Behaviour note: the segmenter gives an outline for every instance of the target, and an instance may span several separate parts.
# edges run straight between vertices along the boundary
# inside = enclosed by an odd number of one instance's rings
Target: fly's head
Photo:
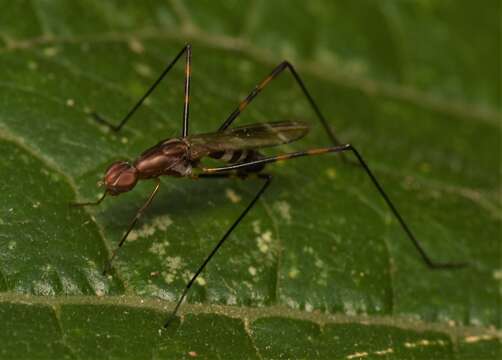
[[[124,161],[117,161],[112,164],[107,170],[104,177],[104,185],[108,194],[113,195],[119,195],[120,193],[127,192],[133,189],[136,184],[138,180],[138,172],[136,168],[128,163]]]

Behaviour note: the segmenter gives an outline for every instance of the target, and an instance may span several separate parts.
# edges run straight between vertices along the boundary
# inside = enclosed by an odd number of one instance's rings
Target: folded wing
[[[231,128],[221,132],[194,135],[187,138],[191,145],[190,149],[192,159],[197,159],[210,154],[228,151],[257,149],[285,144],[300,139],[308,133],[309,128],[306,123],[298,121],[283,121],[276,122],[253,124],[239,127]]]

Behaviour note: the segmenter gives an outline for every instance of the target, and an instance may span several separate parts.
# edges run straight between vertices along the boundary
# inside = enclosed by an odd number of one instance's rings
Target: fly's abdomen
[[[221,151],[208,154],[212,158],[224,162],[232,164],[235,163],[239,163],[248,162],[260,159],[262,157],[257,151],[253,150],[224,150],[226,151]]]

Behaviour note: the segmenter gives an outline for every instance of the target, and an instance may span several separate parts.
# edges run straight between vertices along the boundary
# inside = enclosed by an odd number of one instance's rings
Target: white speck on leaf
[[[40,281],[34,281],[33,284],[33,293],[36,295],[49,296],[53,296],[56,294],[55,291],[52,286],[48,283]]]
[[[174,275],[170,273],[162,272],[162,275],[164,280],[167,284],[171,284],[174,281],[175,277]]]
[[[345,358],[349,359],[353,359],[367,357],[369,354],[366,352],[356,352],[356,353],[349,355]]]
[[[47,57],[53,57],[58,54],[59,51],[58,48],[54,47],[47,47],[43,50],[43,54]]]
[[[134,66],[135,69],[138,74],[144,77],[148,78],[152,76],[152,70],[148,65],[141,63],[136,63]]]
[[[337,173],[335,168],[329,168],[326,170],[326,174],[328,178],[333,180],[337,177]]]
[[[170,226],[173,222],[169,216],[170,215],[162,215],[164,216],[159,216],[153,219],[151,223],[144,224],[141,228],[132,231],[129,235],[128,239],[133,241],[139,239],[137,238],[142,238],[152,236],[157,230],[164,231]],[[170,245],[166,240],[167,246]]]
[[[159,255],[161,257],[165,256],[167,252],[167,248],[169,247],[169,242],[167,241],[163,241],[165,242],[156,242],[152,243],[152,244],[148,250],[151,253]]]
[[[305,246],[303,249],[303,253],[304,252],[308,254],[313,254],[314,252],[313,248],[309,246]]]
[[[233,305],[237,304],[237,300],[236,296],[232,294],[233,295],[229,295],[226,301],[226,304],[229,305]]]
[[[47,274],[50,272],[51,272],[52,268],[52,265],[50,264],[45,264],[42,268],[42,272],[43,272]]]
[[[493,277],[495,280],[502,281],[502,269],[497,269],[493,271]]]
[[[95,292],[96,296],[101,297],[105,295],[105,288],[104,284],[95,284],[99,286],[95,286]]]
[[[344,311],[346,315],[354,316],[356,315],[356,311],[354,307],[353,303],[349,302],[345,302],[344,305]]]
[[[293,309],[299,309],[299,304],[295,300],[290,298],[286,298],[285,301],[286,305]]]
[[[241,201],[243,199],[232,189],[226,189],[225,194],[228,199],[233,203],[237,203]]]
[[[258,220],[256,220],[252,222],[253,231],[257,234],[260,234],[261,232],[260,221]]]
[[[279,201],[275,203],[274,207],[276,208],[283,219],[290,223],[292,219],[290,211],[291,207],[289,203],[285,201]]]
[[[379,355],[384,355],[389,354],[394,352],[395,351],[391,348],[387,348],[387,349],[376,351],[375,350],[374,354]]]
[[[487,334],[488,335],[468,336],[463,339],[465,343],[475,343],[481,341],[487,341],[492,340],[496,338],[496,336]]]
[[[72,281],[73,280],[65,276],[60,276],[61,279],[62,291],[65,294],[73,294],[80,293],[80,290],[77,284]]]
[[[272,235],[271,231],[267,231],[262,234],[256,238],[257,244],[260,251],[260,252],[265,253],[269,251],[270,245],[272,239]]]
[[[38,65],[37,63],[33,61],[29,61],[28,64],[28,68],[31,70],[36,70],[38,69]]]
[[[167,269],[172,272],[175,272],[181,269],[183,264],[182,265],[182,261],[181,257],[177,256],[173,257],[166,257],[165,260]]]
[[[196,282],[201,286],[205,286],[207,284],[205,279],[200,275],[196,278]]]
[[[262,234],[262,236],[263,240],[268,243],[270,243],[272,239],[272,235],[271,231],[267,231]]]
[[[102,270],[97,268],[97,266],[95,262],[89,259],[87,263],[90,269],[88,269],[85,271],[88,283],[93,288],[94,292],[98,297],[105,295],[107,286],[103,281],[101,274]],[[111,274],[107,279],[112,279]]]
[[[257,272],[257,269],[255,267],[251,266],[248,269],[249,273],[253,276],[255,276]]]
[[[299,274],[299,270],[295,267],[294,267],[290,269],[288,273],[289,278],[293,279],[297,278]]]
[[[139,54],[143,53],[145,50],[143,44],[137,39],[131,39],[128,43],[129,49],[133,52]]]
[[[471,324],[477,326],[481,326],[483,323],[478,317],[472,316],[471,315],[470,322]]]
[[[435,346],[443,346],[447,345],[445,341],[441,340],[439,340],[433,341],[435,340],[421,339],[423,340],[418,340],[414,342],[405,342],[404,345],[405,347],[409,348],[424,347],[437,345]]]

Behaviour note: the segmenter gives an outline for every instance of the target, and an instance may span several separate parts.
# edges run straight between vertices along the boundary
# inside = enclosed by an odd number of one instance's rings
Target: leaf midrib
[[[446,323],[431,323],[420,320],[413,316],[395,315],[390,316],[380,315],[354,315],[323,313],[317,310],[310,312],[290,308],[284,305],[275,305],[255,307],[214,304],[195,304],[185,303],[178,313],[182,317],[187,314],[215,314],[251,322],[264,318],[276,317],[308,321],[312,322],[320,326],[335,324],[346,324],[377,325],[390,326],[405,330],[411,330],[425,332],[432,331],[444,333],[454,339],[460,339],[472,336],[489,336],[493,338],[502,340],[502,331],[489,326],[470,326]],[[167,315],[175,307],[175,302],[163,299],[145,298],[133,295],[104,296],[100,297],[94,296],[42,296],[9,292],[0,293],[0,303],[12,303],[30,305],[45,305],[55,308],[60,306],[69,305],[124,306],[156,311]]]

